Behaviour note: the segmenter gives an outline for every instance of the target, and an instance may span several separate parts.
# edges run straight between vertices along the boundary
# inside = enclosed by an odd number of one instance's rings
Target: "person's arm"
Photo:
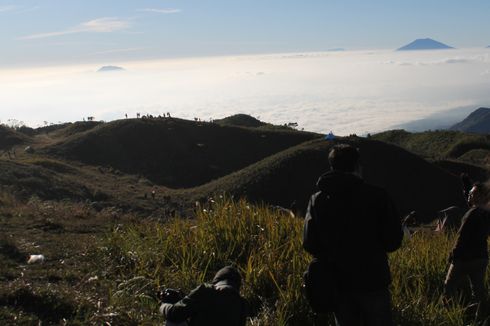
[[[167,303],[163,303],[160,307],[160,313],[168,320],[174,322],[183,322],[194,315],[200,311],[203,303],[203,293],[205,290],[205,286],[201,285],[195,289],[188,295],[178,302],[174,304]]]
[[[318,231],[317,215],[315,207],[315,201],[319,194],[315,194],[310,198],[304,223],[303,238],[303,248],[309,253],[313,255],[317,254],[319,249],[318,236]]]
[[[380,225],[381,231],[381,236],[383,247],[386,252],[392,252],[400,248],[403,238],[403,229],[400,218],[398,214],[397,210],[393,202],[386,192],[385,194],[384,205],[382,208]]]

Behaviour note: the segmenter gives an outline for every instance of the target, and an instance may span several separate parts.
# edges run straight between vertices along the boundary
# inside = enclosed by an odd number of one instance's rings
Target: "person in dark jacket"
[[[361,167],[359,163],[360,157],[357,149],[349,145],[335,145],[329,154],[330,171],[321,176],[317,184],[319,192],[313,194],[310,200],[304,224],[303,246],[306,251],[313,255],[314,259],[326,262],[333,268],[333,276],[337,294],[333,311],[339,326],[352,325],[379,326],[392,325],[391,298],[388,287],[391,282],[391,276],[386,253],[394,251],[400,247],[403,237],[403,233],[400,219],[393,203],[386,191],[378,187],[365,183],[360,176]]]
[[[245,326],[248,313],[248,308],[245,299],[240,296],[241,277],[237,269],[231,266],[227,266],[218,271],[210,284],[205,283],[197,287],[181,300],[176,303],[163,303],[160,307],[160,311],[164,316],[168,322],[176,324],[187,322],[189,326]]]
[[[469,278],[471,284],[472,294],[479,303],[486,301],[487,291],[485,287],[484,280],[489,258],[487,240],[490,234],[490,207],[489,203],[490,195],[490,190],[489,186],[485,184],[477,183],[471,189],[468,195],[468,201],[470,208],[464,216],[462,224],[458,232],[456,243],[449,258],[450,265],[445,282],[445,294],[446,298],[454,297],[459,287],[463,281]]]

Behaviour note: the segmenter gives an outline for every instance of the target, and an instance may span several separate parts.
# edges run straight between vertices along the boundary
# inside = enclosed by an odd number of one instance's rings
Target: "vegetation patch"
[[[457,158],[472,150],[479,149],[490,150],[490,135],[480,135],[447,130],[429,131],[417,133],[411,133],[404,130],[392,130],[377,134],[372,136],[373,139],[380,140],[386,142],[391,143],[423,156],[436,159],[449,158]]]
[[[136,323],[158,323],[162,321],[156,310],[158,302],[153,295],[157,289],[164,287],[180,288],[189,291],[203,281],[209,280],[220,267],[232,263],[236,264],[244,277],[243,293],[255,308],[256,315],[250,320],[250,325],[312,325],[312,315],[302,293],[302,276],[310,258],[301,247],[302,221],[262,206],[254,206],[244,201],[221,199],[215,201],[211,199],[208,205],[198,207],[196,220],[174,219],[165,224],[141,223],[113,231],[100,251],[108,270],[107,276],[114,280],[111,302],[116,310],[130,311],[130,319]],[[441,299],[444,278],[447,271],[447,257],[454,240],[454,235],[419,231],[410,240],[406,240],[401,249],[390,256],[391,267],[393,275],[392,293],[396,323],[402,325],[471,325],[474,317],[466,303],[456,303],[450,306],[444,305]]]
[[[53,159],[43,158],[35,158],[30,160],[26,160],[25,162],[33,165],[40,166],[58,173],[65,173],[74,174],[78,172],[75,168],[64,163]]]
[[[47,292],[43,291],[39,293],[34,292],[32,288],[28,287],[23,287],[13,290],[12,292],[0,295],[0,306],[7,306],[17,311],[30,315],[34,315],[42,322],[49,323],[59,323],[63,320],[73,319],[76,312],[76,309],[69,299],[61,297],[51,292]],[[0,311],[0,321],[2,316]]]

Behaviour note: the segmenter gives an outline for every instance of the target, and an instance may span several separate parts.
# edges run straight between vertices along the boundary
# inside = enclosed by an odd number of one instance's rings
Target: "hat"
[[[213,284],[217,284],[219,282],[225,281],[229,284],[239,289],[241,285],[241,276],[237,269],[235,267],[231,266],[226,266],[218,271],[215,275],[212,282]]]

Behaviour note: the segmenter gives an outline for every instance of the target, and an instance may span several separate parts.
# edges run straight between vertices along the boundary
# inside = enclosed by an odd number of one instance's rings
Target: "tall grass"
[[[302,220],[263,206],[253,206],[243,200],[235,201],[224,198],[197,208],[197,217],[193,219],[175,218],[163,224],[151,222],[140,223],[127,227],[115,229],[109,236],[101,253],[108,277],[114,280],[113,291],[110,301],[116,311],[123,311],[132,322],[162,322],[157,313],[157,302],[153,294],[160,287],[173,287],[189,291],[200,283],[211,279],[216,271],[225,265],[232,263],[238,266],[244,278],[243,294],[258,310],[257,316],[249,321],[249,325],[309,325],[313,323],[312,315],[302,293],[302,275],[310,259],[301,246]],[[472,319],[461,305],[455,304],[450,307],[444,306],[440,299],[444,277],[447,269],[446,258],[453,242],[454,235],[419,233],[405,242],[402,248],[390,257],[393,276],[392,294],[396,320],[399,325],[471,325]]]

